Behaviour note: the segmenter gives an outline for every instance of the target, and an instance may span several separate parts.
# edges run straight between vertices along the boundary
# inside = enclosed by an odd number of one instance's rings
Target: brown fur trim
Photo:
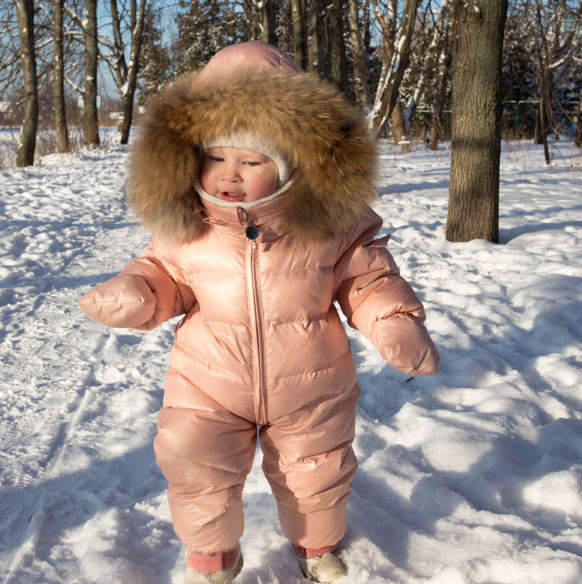
[[[191,188],[192,181],[199,171],[198,149],[214,136],[245,130],[261,135],[276,146],[301,173],[301,178],[286,195],[285,220],[290,233],[304,241],[322,241],[330,236],[348,233],[363,216],[377,195],[375,186],[376,154],[375,142],[371,139],[365,117],[331,86],[307,75],[287,72],[259,72],[207,86],[197,83],[196,74],[185,76],[167,89],[162,96],[151,103],[131,153],[128,186],[129,201],[146,226],[162,237],[183,243],[195,239],[205,227]]]

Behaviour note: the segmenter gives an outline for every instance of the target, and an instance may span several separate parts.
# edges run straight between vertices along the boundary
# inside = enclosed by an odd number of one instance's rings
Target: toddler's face
[[[278,182],[278,168],[274,160],[263,154],[254,151],[231,147],[217,147],[206,150],[203,155],[200,177],[201,186],[208,194],[230,202],[252,202],[268,196],[277,190]]]

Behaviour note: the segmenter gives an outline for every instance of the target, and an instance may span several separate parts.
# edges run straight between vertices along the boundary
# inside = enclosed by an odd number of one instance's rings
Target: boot
[[[183,584],[230,584],[243,568],[243,557],[238,543],[233,549],[218,555],[192,555],[188,549],[186,553],[186,560],[187,566],[184,579]]]
[[[306,578],[318,583],[331,583],[348,573],[348,568],[344,562],[332,552],[328,552],[312,557],[306,557],[305,549],[294,545],[295,557],[299,564]]]

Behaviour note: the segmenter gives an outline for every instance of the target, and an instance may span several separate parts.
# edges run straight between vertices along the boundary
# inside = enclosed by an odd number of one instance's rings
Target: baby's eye
[[[247,164],[247,165],[252,167],[260,165],[260,162],[253,162],[249,161],[249,162],[244,163]]]

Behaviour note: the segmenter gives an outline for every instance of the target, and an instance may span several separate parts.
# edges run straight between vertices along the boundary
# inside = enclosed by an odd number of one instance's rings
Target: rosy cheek
[[[212,189],[213,181],[210,173],[206,172],[202,172],[200,178],[200,183],[203,189],[208,192],[210,188],[211,191]]]

